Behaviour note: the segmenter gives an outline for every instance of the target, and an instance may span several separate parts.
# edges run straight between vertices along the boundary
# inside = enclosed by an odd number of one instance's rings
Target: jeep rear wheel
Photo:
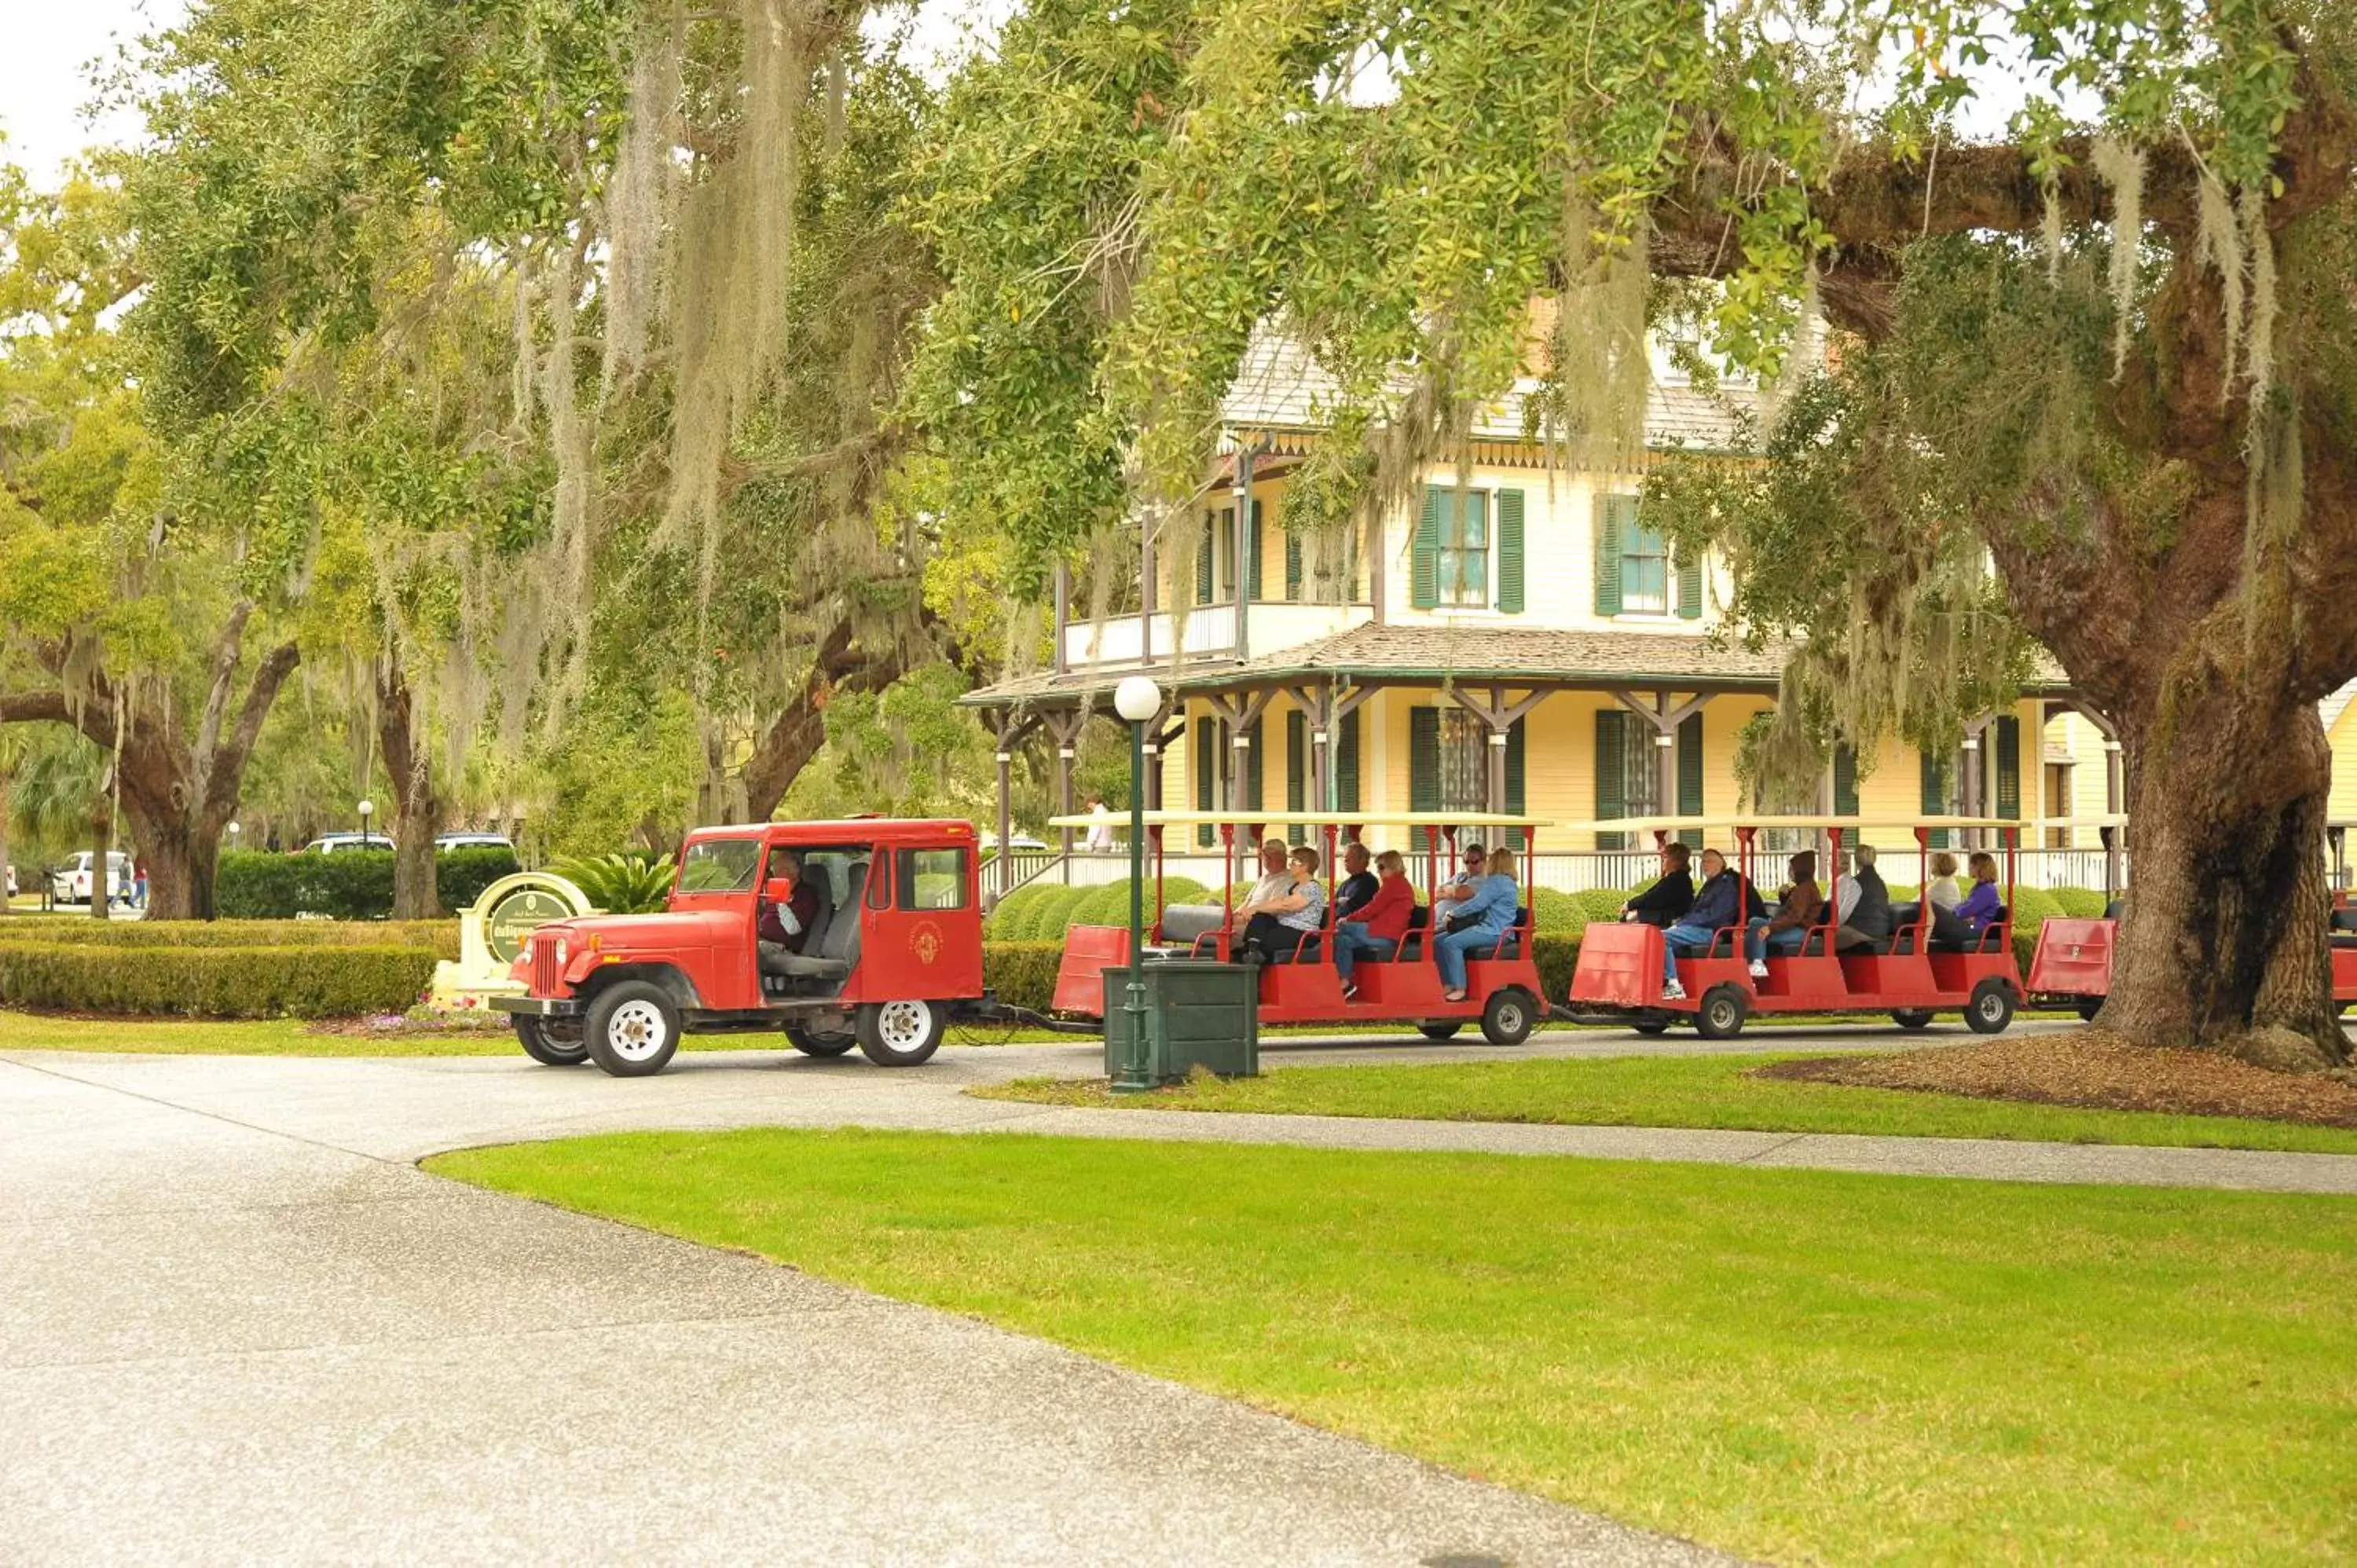
[[[808,1056],[823,1058],[839,1058],[852,1050],[859,1042],[856,1031],[820,1031],[802,1024],[787,1024],[784,1027],[785,1036],[797,1051]]]
[[[586,1042],[590,1058],[609,1075],[625,1078],[649,1076],[662,1071],[677,1049],[681,1033],[679,1011],[663,989],[644,981],[622,981],[600,991],[589,1005],[585,1026]]]
[[[858,1011],[856,1034],[861,1052],[877,1065],[894,1067],[919,1065],[932,1057],[946,1027],[947,1009],[942,1003],[896,999],[888,1003],[864,1004]]]
[[[512,1020],[522,1050],[535,1061],[552,1067],[581,1065],[588,1059],[588,1052],[579,1021],[562,1022],[519,1014]]]

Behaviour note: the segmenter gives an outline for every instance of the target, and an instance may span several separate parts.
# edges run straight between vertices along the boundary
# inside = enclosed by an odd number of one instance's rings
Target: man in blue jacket
[[[1676,971],[1677,958],[1706,952],[1717,930],[1743,926],[1745,902],[1739,878],[1729,867],[1720,851],[1706,848],[1702,852],[1701,862],[1705,881],[1688,911],[1664,932],[1665,981],[1662,995],[1663,1001],[1684,1000],[1685,994]]]

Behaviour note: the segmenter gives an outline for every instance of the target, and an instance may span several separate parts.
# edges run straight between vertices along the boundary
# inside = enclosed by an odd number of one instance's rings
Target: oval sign
[[[501,879],[488,889],[476,907],[481,917],[485,944],[500,965],[512,964],[522,954],[532,931],[547,923],[588,914],[591,907],[587,897],[565,878],[541,873],[522,873]]]

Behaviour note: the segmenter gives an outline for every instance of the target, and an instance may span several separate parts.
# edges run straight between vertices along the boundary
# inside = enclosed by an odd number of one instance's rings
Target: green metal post
[[[1133,722],[1130,796],[1130,856],[1129,972],[1125,1005],[1128,1031],[1120,1070],[1110,1086],[1114,1093],[1136,1093],[1155,1088],[1147,1071],[1146,1014],[1142,957],[1143,933],[1144,765],[1144,722]]]

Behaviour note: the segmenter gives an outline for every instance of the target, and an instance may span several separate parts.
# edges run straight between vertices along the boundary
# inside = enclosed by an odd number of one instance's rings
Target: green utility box
[[[1195,960],[1173,960],[1143,964],[1146,1075],[1158,1084],[1184,1079],[1197,1064],[1224,1077],[1257,1076],[1259,969],[1254,966]],[[1105,1068],[1109,1079],[1120,1075],[1129,1034],[1128,987],[1132,971],[1126,966],[1103,969]]]

